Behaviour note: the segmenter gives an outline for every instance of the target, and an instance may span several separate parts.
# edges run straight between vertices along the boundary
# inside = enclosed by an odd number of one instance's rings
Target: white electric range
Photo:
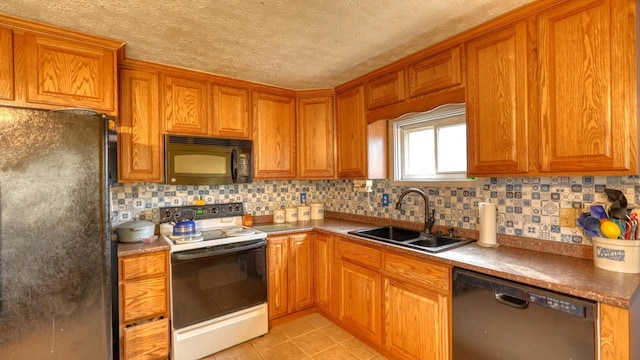
[[[195,210],[195,234],[186,237],[182,236],[163,235],[171,245],[171,261],[170,276],[172,339],[172,359],[198,359],[267,333],[268,329],[267,298],[266,233],[242,225],[243,203],[230,203],[195,206],[160,208],[160,226],[182,218],[181,213],[188,209]]]

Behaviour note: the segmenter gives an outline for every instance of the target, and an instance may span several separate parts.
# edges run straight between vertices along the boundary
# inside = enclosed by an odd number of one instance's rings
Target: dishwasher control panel
[[[583,317],[586,315],[585,311],[585,306],[576,302],[571,301],[566,299],[561,299],[548,295],[538,294],[530,292],[529,295],[529,302],[534,303],[538,305],[568,313],[578,316]]]

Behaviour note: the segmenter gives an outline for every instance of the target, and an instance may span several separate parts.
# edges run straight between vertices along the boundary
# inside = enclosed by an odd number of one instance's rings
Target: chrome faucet
[[[402,210],[403,199],[407,194],[412,193],[417,193],[423,198],[424,202],[425,213],[424,220],[425,221],[424,228],[424,233],[431,234],[431,229],[435,221],[435,209],[430,213],[429,209],[429,205],[427,196],[424,191],[417,188],[410,188],[401,193],[395,206],[396,210]]]

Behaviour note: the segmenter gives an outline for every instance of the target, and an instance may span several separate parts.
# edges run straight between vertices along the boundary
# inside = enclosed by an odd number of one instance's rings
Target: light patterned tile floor
[[[270,330],[268,334],[204,358],[203,360],[303,360],[386,360],[383,356],[331,322],[320,314],[314,313],[275,327]]]

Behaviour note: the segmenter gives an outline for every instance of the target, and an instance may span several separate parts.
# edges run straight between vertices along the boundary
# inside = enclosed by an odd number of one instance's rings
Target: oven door
[[[171,273],[172,320],[174,329],[179,329],[267,302],[266,243],[265,238],[259,240],[230,244],[173,253],[171,261],[172,266]]]

